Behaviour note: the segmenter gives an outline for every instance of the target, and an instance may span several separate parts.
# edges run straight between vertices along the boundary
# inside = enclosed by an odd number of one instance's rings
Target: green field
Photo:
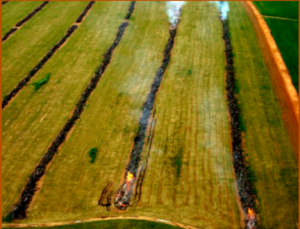
[[[46,228],[56,229],[100,229],[98,228],[105,229],[112,229],[110,228],[119,229],[129,229],[127,228],[134,229],[179,229],[182,227],[173,226],[166,224],[149,221],[141,220],[107,220],[109,221],[105,221],[86,223],[82,223],[74,224],[63,226],[56,226],[48,227]],[[27,229],[34,229],[32,228],[40,229],[44,228],[46,227],[33,227]],[[6,228],[9,229],[13,229],[11,228]]]
[[[64,7],[66,3],[57,1],[58,2],[51,2],[44,8],[26,23],[6,41],[2,45],[2,97],[9,93],[37,64],[40,59],[61,39],[68,29],[77,18],[87,4],[86,2],[68,2],[68,7]],[[10,2],[6,5],[9,6]]]
[[[299,45],[298,40],[299,42],[299,24],[298,20],[299,16],[299,1],[281,1],[277,2],[273,1],[258,1],[254,3],[262,15],[264,16],[281,17],[277,18],[264,17],[269,27],[277,45],[282,55],[284,61],[287,67],[292,78],[293,83],[298,93],[299,91],[299,53],[298,54]]]
[[[85,106],[84,111],[51,162],[28,209],[28,218],[14,223],[41,224],[72,221],[104,217],[147,217],[181,223],[198,228],[241,228],[244,220],[236,187],[232,156],[229,115],[225,90],[225,61],[222,25],[219,19],[219,11],[214,4],[207,2],[187,2],[183,7],[171,59],[156,98],[153,135],[151,150],[147,141],[142,154],[142,163],[149,152],[148,166],[142,188],[141,200],[126,211],[118,211],[113,205],[111,212],[97,205],[101,194],[109,181],[113,182],[112,190],[115,194],[121,184],[137,130],[143,106],[163,57],[164,49],[169,37],[169,24],[166,12],[166,2],[136,2],[135,9],[120,43],[114,51],[111,61]],[[72,113],[80,96],[103,59],[103,55],[115,38],[118,28],[127,13],[130,2],[96,2],[87,16],[67,41],[9,104],[2,112],[2,215],[5,216],[16,201],[29,176]],[[240,2],[231,2],[228,20],[233,48],[237,83],[237,92],[244,130],[243,135],[245,154],[253,174],[253,180],[257,194],[260,228],[298,228],[298,168],[271,81],[252,25]],[[11,90],[64,34],[86,6],[88,2],[51,2],[3,44],[3,96]],[[52,227],[58,229],[73,228],[178,228],[165,224],[135,220],[111,220]],[[92,164],[89,152],[93,148],[98,148],[95,159]],[[34,86],[35,82],[44,83],[37,91]],[[36,33],[34,39],[30,34]]]
[[[31,12],[40,5],[41,5],[41,2],[37,1],[25,1],[19,2],[15,1],[11,1],[11,2],[3,7],[2,5],[2,36],[3,36],[13,27],[20,21],[24,18]]]
[[[2,179],[4,180],[2,192],[2,197],[5,201],[2,204],[2,211],[5,215],[8,210],[16,200],[27,179],[53,139],[58,133],[68,118],[72,111],[81,94],[100,62],[105,51],[110,45],[115,36],[118,27],[127,11],[127,7],[129,3],[99,3],[95,5],[95,9],[88,15],[86,19],[66,44],[49,61],[37,75],[33,78],[32,82],[36,82],[43,78],[49,73],[51,73],[50,80],[36,92],[33,85],[28,84],[3,112],[2,116],[3,120],[2,125],[2,138],[4,143],[2,147]],[[104,28],[100,27],[104,24],[108,26]],[[117,10],[106,10],[107,9],[119,9]],[[69,8],[72,9],[72,3]]]

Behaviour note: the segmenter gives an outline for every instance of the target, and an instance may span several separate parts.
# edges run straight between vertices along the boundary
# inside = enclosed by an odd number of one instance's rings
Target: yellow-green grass
[[[115,51],[114,56],[101,81],[89,100],[81,117],[69,138],[64,144],[56,157],[53,161],[44,179],[43,185],[39,193],[29,209],[30,213],[26,222],[38,222],[61,221],[71,219],[90,218],[102,215],[111,215],[104,208],[100,209],[98,205],[98,198],[109,180],[114,182],[114,191],[118,188],[130,151],[131,144],[137,129],[142,106],[149,91],[157,70],[161,63],[165,46],[169,37],[169,25],[164,2],[137,2],[132,18],[119,46]],[[88,151],[96,146],[98,150],[95,162],[91,165]],[[132,214],[131,210],[127,213]]]
[[[104,216],[147,216],[165,219],[205,228],[240,228],[240,218],[234,185],[230,146],[230,137],[228,115],[224,93],[224,45],[222,39],[222,27],[218,18],[219,13],[215,5],[203,2],[194,3],[190,2],[183,8],[182,20],[179,27],[171,62],[158,96],[156,111],[157,121],[148,169],[143,187],[142,199],[137,205],[122,213],[110,212],[98,206],[98,200],[104,187],[112,180],[114,193],[119,187],[137,128],[142,106],[161,60],[164,46],[168,38],[168,26],[164,2],[138,2],[130,25],[102,81],[87,104],[86,109],[71,135],[54,160],[44,179],[43,186],[29,210],[29,218],[23,222],[52,222]],[[174,158],[182,150],[182,163],[180,178],[177,174],[177,168],[173,166]],[[98,148],[96,160],[92,165],[87,153],[93,146]]]
[[[88,2],[77,2],[73,1],[67,2],[62,2],[58,1],[56,2],[51,2],[25,24],[12,36],[2,44],[2,97],[9,93],[37,64],[42,57],[63,37],[67,30],[80,14]]]
[[[245,128],[245,148],[249,159],[250,167],[254,174],[255,178],[254,183],[257,191],[258,199],[258,205],[260,212],[260,221],[263,228],[297,228],[298,222],[298,167],[282,118],[281,112],[272,87],[272,83],[264,63],[261,51],[258,44],[253,27],[244,10],[239,3],[230,3],[229,22],[234,52],[236,75],[238,82],[238,96],[242,113],[242,117]]]
[[[32,84],[27,85],[3,112],[2,123],[2,139],[3,143],[2,150],[2,212],[4,216],[17,199],[26,182],[27,178],[31,173],[55,137],[66,122],[80,97],[81,94],[101,62],[103,55],[115,38],[117,30],[128,10],[129,2],[122,3],[118,2],[111,3],[107,2],[96,2],[86,19],[75,32],[69,40],[49,61],[34,78],[32,82],[38,81],[43,78],[49,73],[51,73],[49,81],[36,92]]]
[[[10,4],[5,5],[5,7],[2,6],[2,37],[5,34],[20,21],[24,18],[31,12],[40,5],[41,5],[42,2],[38,1],[12,1],[8,3]]]
[[[143,220],[131,220],[123,219],[121,220],[111,220],[95,222],[83,223],[79,223],[61,226],[56,226],[48,227],[46,228],[57,229],[100,229],[98,228],[105,229],[157,229],[180,229],[181,227],[174,226],[167,224],[162,223]],[[30,228],[32,229],[34,228],[39,229],[43,229],[46,227],[32,227]],[[11,228],[6,228],[9,229],[13,229]]]

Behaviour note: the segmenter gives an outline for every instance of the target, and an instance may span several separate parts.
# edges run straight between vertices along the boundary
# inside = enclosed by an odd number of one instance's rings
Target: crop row
[[[228,107],[230,115],[231,137],[232,139],[233,161],[237,184],[238,184],[238,191],[241,201],[242,206],[244,211],[247,212],[249,208],[253,209],[256,208],[255,199],[256,201],[256,196],[254,192],[253,193],[254,187],[250,180],[249,171],[246,165],[245,159],[243,155],[242,141],[241,132],[240,113],[238,105],[238,101],[235,95],[235,79],[234,64],[232,47],[230,37],[229,28],[227,20],[222,20],[223,32],[223,38],[225,43],[226,67],[226,92],[228,103]],[[256,221],[247,219],[247,228],[255,228]]]
[[[40,6],[35,9],[30,13],[23,19],[16,24],[15,26],[18,27],[22,26],[24,23],[30,19],[37,13],[46,6],[49,2],[50,1],[47,1],[43,2]],[[2,42],[8,39],[17,29],[18,28],[13,28],[5,34],[2,38]]]
[[[53,158],[59,147],[65,140],[68,133],[74,125],[77,119],[79,119],[81,114],[88,99],[93,90],[95,89],[101,77],[111,60],[114,49],[117,47],[124,33],[127,26],[128,26],[128,22],[123,22],[119,27],[116,38],[113,43],[105,53],[102,62],[98,68],[95,74],[92,78],[90,82],[81,95],[79,102],[76,105],[74,111],[72,115],[59,133],[55,138],[39,163],[32,173],[19,199],[12,209],[5,218],[9,220],[26,218],[26,211],[31,201],[36,190],[37,183],[41,178],[45,174],[46,168],[49,163]],[[78,26],[74,25],[67,31],[74,31]],[[134,5],[134,1],[131,5]]]
[[[5,96],[2,102],[2,109],[4,109],[8,104],[13,97],[27,84],[30,80],[43,66],[53,55],[66,41],[73,33],[78,27],[77,25],[72,25],[67,31],[67,32],[59,42],[55,44],[35,67],[31,70],[27,76],[20,81],[14,89]],[[86,13],[82,16],[84,17],[87,12],[85,8],[84,12]],[[88,4],[89,8],[93,5],[90,3]],[[81,17],[82,13],[81,15],[78,17]]]

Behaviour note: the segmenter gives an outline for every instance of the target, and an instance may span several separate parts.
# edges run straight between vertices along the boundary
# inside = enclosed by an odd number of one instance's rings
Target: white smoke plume
[[[221,20],[225,20],[227,19],[227,15],[229,10],[229,6],[228,2],[224,1],[210,1],[210,3],[212,3],[216,4],[216,5],[220,10],[220,14]]]
[[[181,12],[181,8],[185,3],[185,1],[170,1],[166,2],[167,13],[169,20],[169,22],[173,25],[171,26],[175,26],[178,22],[180,18]]]

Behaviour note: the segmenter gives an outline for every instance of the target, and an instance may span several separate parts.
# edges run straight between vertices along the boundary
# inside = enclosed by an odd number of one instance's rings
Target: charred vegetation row
[[[2,4],[3,5],[9,2],[7,1],[3,1]]]
[[[254,190],[254,186],[250,179],[250,173],[249,168],[246,162],[243,154],[242,141],[241,129],[240,122],[240,111],[238,105],[238,101],[235,95],[235,82],[236,84],[234,68],[233,51],[230,38],[229,27],[227,20],[221,20],[223,28],[223,39],[225,43],[226,69],[226,92],[228,103],[228,107],[230,115],[231,138],[232,138],[233,161],[235,174],[238,188],[238,192],[240,197],[243,210],[247,213],[249,209],[257,211],[256,202],[256,195]],[[246,228],[256,228],[257,224],[256,219],[252,217],[249,217],[249,212],[246,221]]]
[[[126,167],[126,171],[123,183],[117,192],[114,202],[116,207],[121,210],[126,210],[128,206],[129,208],[133,185],[136,179],[142,152],[149,119],[151,115],[154,106],[156,95],[158,91],[165,71],[169,63],[171,57],[171,53],[174,43],[175,38],[177,31],[178,20],[174,27],[169,30],[170,36],[164,51],[162,63],[157,72],[153,84],[151,85],[151,89],[147,97],[142,109],[142,115],[139,121],[137,134],[134,139],[133,148],[130,155],[130,160]],[[133,180],[128,181],[128,174],[133,176]]]
[[[47,1],[43,2],[40,6],[35,9],[30,13],[23,19],[15,25],[15,27],[19,27],[23,25],[24,23],[30,19],[37,13],[46,6],[49,2],[50,1]],[[5,34],[2,38],[2,42],[8,39],[17,29],[18,28],[12,28],[10,31]],[[2,4],[3,6],[3,3]]]
[[[2,109],[4,109],[9,103],[12,98],[27,84],[30,80],[44,65],[53,55],[66,41],[73,33],[78,27],[77,25],[72,25],[67,31],[67,32],[60,41],[53,46],[48,52],[39,62],[28,74],[28,75],[19,82],[16,87],[5,96],[2,102]],[[89,3],[88,6],[91,4],[91,7],[90,5],[91,8],[93,4]],[[87,13],[86,11],[85,14]]]
[[[6,40],[17,30],[19,30],[17,28],[13,28],[9,30],[2,38],[2,42]]]
[[[91,1],[86,7],[79,17],[77,18],[76,23],[81,23],[83,19],[87,13],[91,8],[95,2],[93,1]]]
[[[22,219],[26,218],[26,211],[32,199],[34,194],[37,189],[37,183],[42,177],[45,173],[47,165],[51,162],[60,145],[64,142],[68,133],[74,125],[79,118],[89,97],[92,92],[96,87],[98,82],[111,60],[113,52],[121,40],[122,37],[129,22],[123,22],[119,27],[116,38],[113,43],[104,54],[103,60],[96,72],[82,94],[78,102],[75,106],[75,108],[72,115],[59,133],[55,138],[37,166],[32,173],[23,190],[19,199],[8,214],[6,218],[7,220]],[[77,29],[77,26],[73,27]]]

